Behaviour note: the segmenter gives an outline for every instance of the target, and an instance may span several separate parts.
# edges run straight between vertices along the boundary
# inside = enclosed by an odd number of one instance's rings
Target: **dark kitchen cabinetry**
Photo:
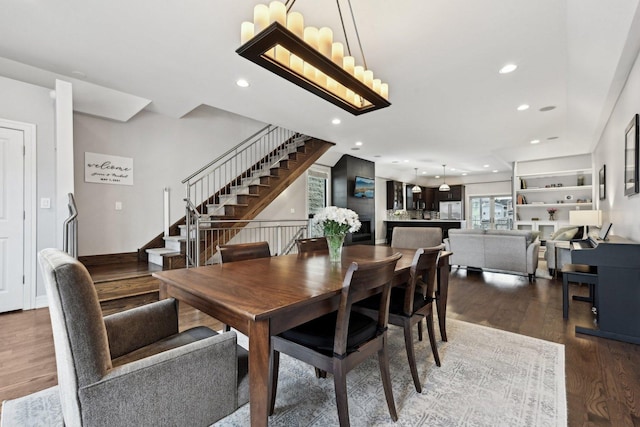
[[[396,181],[387,181],[387,210],[398,210],[403,209],[403,183]]]
[[[439,191],[438,189],[435,189],[437,194],[436,195],[436,202],[445,201],[463,201],[464,197],[464,186],[460,185],[450,185],[450,191],[446,192]]]

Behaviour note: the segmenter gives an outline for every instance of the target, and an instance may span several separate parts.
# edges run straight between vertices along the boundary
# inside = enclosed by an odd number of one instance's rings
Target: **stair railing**
[[[295,240],[308,237],[308,220],[213,220],[194,212],[192,225],[187,227],[187,232],[191,239],[186,248],[187,256],[187,267],[198,266],[202,264],[211,264],[219,262],[216,246],[220,244],[230,244],[268,241],[272,255],[286,255],[296,252]]]
[[[186,223],[189,230],[192,226],[199,231],[201,222],[207,218],[207,204],[220,204],[220,195],[235,195],[246,180],[257,179],[259,175],[269,174],[269,169],[282,160],[288,158],[288,154],[296,150],[301,141],[305,141],[308,137],[287,129],[271,125],[267,125],[211,162],[201,168],[182,181],[186,186]],[[188,249],[199,246],[199,240],[192,242],[192,233],[187,231],[187,265],[197,265],[196,260],[200,258]]]
[[[78,216],[77,208],[73,194],[69,193],[69,199],[68,206],[70,215],[63,223],[63,250],[75,258],[77,258],[78,243],[77,228],[77,214]]]

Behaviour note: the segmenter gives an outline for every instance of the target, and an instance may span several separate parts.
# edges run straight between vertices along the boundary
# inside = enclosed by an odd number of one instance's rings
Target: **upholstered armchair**
[[[563,250],[556,250],[556,244],[561,242],[563,243],[567,243],[574,239],[583,237],[579,227],[563,227],[554,232],[545,243],[545,253],[544,257],[547,263],[547,267],[550,275],[554,275],[555,271],[560,271],[565,264],[571,264],[571,256],[570,252],[567,248]]]
[[[246,351],[237,346],[235,332],[219,334],[205,327],[198,327],[179,333],[177,302],[171,298],[112,315],[103,318],[95,288],[86,268],[72,257],[56,249],[45,249],[38,255],[47,290],[54,340],[61,405],[65,426],[148,426],[171,425],[207,426],[231,413],[248,401],[248,360]]]
[[[442,236],[442,229],[438,227],[393,227],[391,246],[393,248],[405,248],[414,249],[439,246],[444,250],[444,246]]]

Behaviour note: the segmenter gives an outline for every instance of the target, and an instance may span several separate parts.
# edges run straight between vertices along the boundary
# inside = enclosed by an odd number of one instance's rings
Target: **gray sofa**
[[[486,230],[450,229],[448,238],[444,241],[446,250],[453,252],[449,263],[455,265],[519,273],[528,275],[529,281],[533,281],[538,264],[538,253],[540,242],[536,235],[530,231],[510,230]]]

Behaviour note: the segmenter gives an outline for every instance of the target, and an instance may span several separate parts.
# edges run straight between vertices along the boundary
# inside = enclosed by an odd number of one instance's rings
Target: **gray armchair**
[[[207,426],[231,413],[248,401],[248,359],[246,351],[237,345],[235,332],[219,334],[205,327],[199,327],[178,333],[177,302],[171,298],[103,318],[94,285],[85,267],[67,254],[55,249],[45,249],[39,253],[39,261],[45,280],[53,331],[58,376],[60,399],[64,421],[66,426],[103,426],[126,425],[146,426],[167,425]]]

